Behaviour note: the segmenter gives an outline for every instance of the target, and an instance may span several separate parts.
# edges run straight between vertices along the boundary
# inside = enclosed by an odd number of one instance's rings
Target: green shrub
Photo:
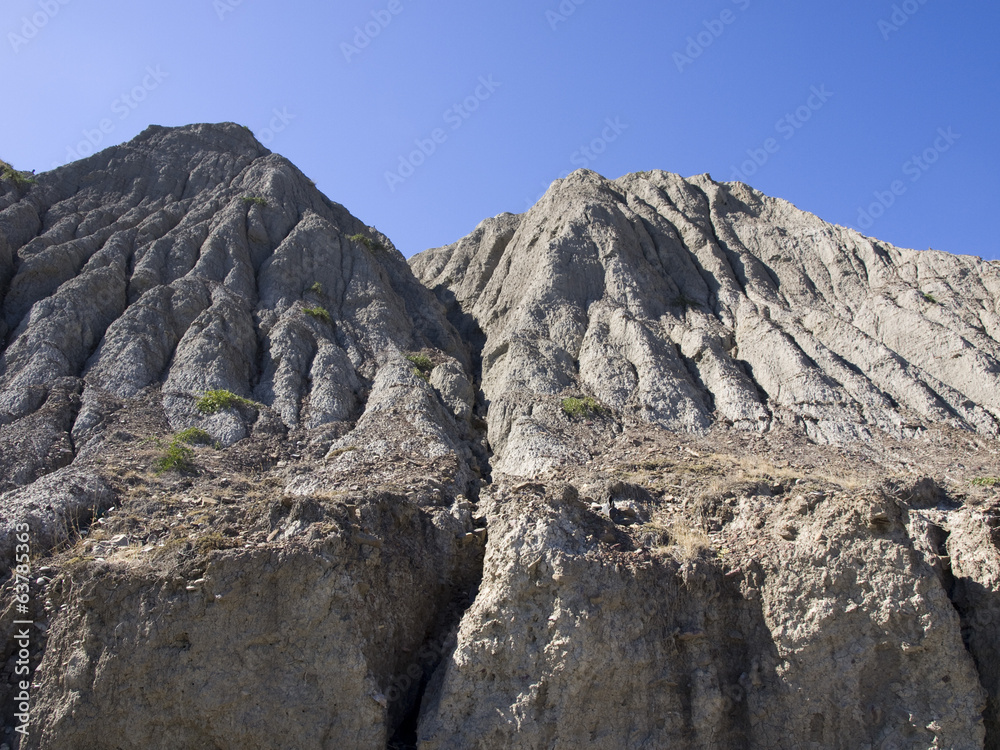
[[[420,354],[410,354],[405,357],[410,363],[414,365],[416,369],[425,374],[429,374],[434,368],[434,363],[428,356]]]
[[[9,164],[0,159],[0,180],[13,182],[18,187],[26,187],[37,183],[31,173],[19,171],[15,169]]]
[[[979,477],[971,480],[971,484],[975,486],[991,487],[1000,485],[1000,478],[996,477]]]
[[[307,291],[315,295],[323,295],[323,285],[319,282],[314,282]]]
[[[426,382],[430,382],[430,374],[434,368],[434,363],[428,356],[420,354],[412,354],[404,356],[414,367],[412,373]]]
[[[924,300],[932,304],[941,304],[933,296],[927,293],[922,293]]]
[[[349,237],[349,240],[359,243],[365,246],[368,250],[373,252],[378,251],[385,251],[386,249],[384,245],[377,241],[371,239],[364,235],[359,233]]]
[[[205,430],[195,427],[190,427],[176,434],[173,440],[190,445],[212,445],[214,442],[210,435]]]
[[[196,404],[196,408],[203,413],[208,414],[213,414],[221,410],[232,409],[241,406],[257,407],[257,403],[226,390],[209,390],[200,398]]]
[[[259,205],[265,208],[268,204],[266,199],[262,197],[256,196],[244,196],[242,199],[245,204],[250,204]]]
[[[304,307],[303,312],[312,317],[328,324],[332,324],[332,319],[330,314],[326,309],[318,305],[313,307]]]
[[[165,454],[155,461],[155,468],[157,475],[170,471],[177,471],[181,473],[193,473],[195,469],[191,460],[194,454],[193,450],[180,442],[175,438],[170,444],[166,450]]]
[[[571,397],[562,400],[561,405],[562,409],[567,416],[571,418],[581,418],[602,413],[606,410],[594,397],[577,398]]]

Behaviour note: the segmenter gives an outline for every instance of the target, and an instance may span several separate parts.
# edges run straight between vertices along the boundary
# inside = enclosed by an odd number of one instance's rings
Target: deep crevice
[[[956,577],[952,567],[947,545],[950,535],[949,531],[935,524],[929,524],[928,539],[934,546],[940,562],[936,569],[946,593],[960,620],[962,642],[973,661],[980,683],[987,695],[987,701],[983,716],[986,733],[984,750],[1000,750],[1000,593],[991,590],[969,577]],[[994,543],[1000,542],[1000,532],[994,529]],[[1000,517],[996,522],[1000,527]]]
[[[397,725],[390,728],[391,734],[386,746],[387,750],[416,750],[420,716],[425,707],[425,700],[430,698],[429,689],[435,682],[439,671],[446,666],[447,658],[454,651],[458,627],[465,614],[474,602],[483,578],[485,550],[485,541],[474,558],[474,566],[467,576],[454,582],[452,595],[448,602],[438,613],[416,655],[409,665],[399,673],[390,678],[386,696],[390,701],[395,697],[394,690],[403,696],[412,685],[412,680],[417,680],[417,688]],[[419,676],[413,676],[412,672],[419,670]]]

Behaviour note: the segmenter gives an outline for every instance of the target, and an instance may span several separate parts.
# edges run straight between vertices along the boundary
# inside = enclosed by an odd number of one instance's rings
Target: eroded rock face
[[[985,747],[989,750],[1000,748],[1000,530],[1000,513],[995,507],[984,511],[968,510],[949,520],[946,544],[943,549],[950,564],[950,576],[947,581],[952,587],[952,597],[959,612],[962,616],[963,636],[976,664],[989,698],[984,715],[987,725],[992,728]]]
[[[484,332],[483,389],[490,402],[490,440],[497,454],[494,469],[527,476],[572,456],[575,447],[555,434],[551,420],[536,414],[538,402],[584,391],[624,418],[637,418],[671,430],[702,432],[716,422],[763,432],[778,424],[794,425],[812,440],[836,445],[882,433],[911,438],[929,424],[951,423],[990,436],[998,435],[1000,359],[997,264],[942,253],[901,250],[816,218],[740,184],[717,184],[705,176],[688,179],[662,172],[639,173],[612,182],[585,170],[558,181],[529,213],[490,218],[459,243],[415,256],[410,263],[423,282],[473,319]]]
[[[3,317],[11,333],[0,364],[1,422],[11,423],[38,408],[39,391],[60,377],[85,376],[88,385],[127,399],[149,386],[164,384],[166,409],[174,426],[186,426],[199,418],[191,402],[207,389],[227,389],[276,409],[287,428],[345,419],[359,411],[360,379],[369,379],[392,354],[432,345],[461,358],[465,353],[429,298],[385,239],[325,198],[287,161],[268,152],[236,125],[173,129],[151,128],[134,141],[43,176],[27,196],[2,212],[0,228],[14,268],[3,302]],[[247,427],[234,424],[220,436],[228,443],[245,436]],[[328,369],[339,390],[325,382]]]
[[[0,469],[0,569],[8,575],[19,523],[30,527],[32,558],[60,561],[33,577],[30,616],[48,625],[33,641],[33,731],[21,748],[226,747],[383,747],[409,721],[480,570],[485,533],[470,504],[486,457],[482,435],[472,426],[475,397],[468,349],[388,239],[321,195],[299,171],[234,124],[172,129],[150,128],[134,141],[39,177],[34,185],[0,187],[0,336]],[[3,622],[5,677],[13,673],[13,634]],[[0,689],[5,727],[14,727],[9,680]],[[13,613],[14,578],[6,578],[0,599],[4,613]],[[207,411],[201,397],[212,392],[224,402]]]
[[[68,609],[50,633],[38,691],[36,747],[85,749],[207,747],[246,748],[385,748],[391,727],[398,725],[419,684],[410,679],[404,692],[398,680],[416,662],[427,635],[454,593],[450,587],[474,570],[477,546],[462,541],[472,528],[445,510],[420,511],[404,498],[383,495],[364,498],[349,506],[316,500],[300,501],[280,524],[283,546],[261,546],[218,554],[205,564],[168,571],[145,570],[126,556],[91,565],[54,587],[54,605]]]
[[[961,642],[959,619],[941,583],[905,531],[896,502],[887,496],[813,498],[806,512],[775,502],[743,502],[725,528],[724,558],[711,562],[695,554],[684,560],[652,553],[570,490],[536,487],[496,495],[488,506],[491,533],[479,596],[461,623],[457,646],[423,711],[420,748],[575,748],[668,748],[680,743],[689,748],[732,748],[817,747],[983,747],[982,691],[973,662]]]
[[[432,296],[416,280],[388,240],[327,199],[288,161],[265,150],[242,126],[220,125],[174,129],[150,128],[133,141],[42,176],[29,190],[9,188],[0,200],[0,252],[5,282],[0,303],[6,341],[0,360],[0,435],[4,442],[2,491],[15,489],[74,461],[77,437],[100,442],[110,409],[151,389],[159,390],[166,418],[175,432],[196,426],[227,447],[257,432],[279,434],[363,422],[370,397],[377,411],[398,407],[399,430],[387,433],[381,452],[393,453],[411,423],[431,423],[436,440],[431,448],[415,441],[406,447],[436,458],[457,450],[451,475],[458,493],[473,479],[466,462],[470,455],[469,356]],[[403,355],[427,348],[449,372],[448,390],[457,416],[436,397],[415,397],[428,389],[415,377],[399,381],[398,374],[412,370]],[[226,390],[244,402],[207,414],[197,404],[205,392]]]
[[[0,628],[0,708],[12,749],[237,748],[927,748],[1000,748],[998,502],[998,273],[994,263],[897,249],[830,225],[747,188],[655,172],[609,181],[585,171],[561,181],[528,214],[489,219],[465,240],[405,262],[387,239],[320,194],[299,171],[235,124],[148,130],[132,142],[39,177],[36,184],[0,183]],[[33,726],[23,743],[13,732],[14,528],[30,528]],[[206,412],[201,397],[212,391],[226,403]]]

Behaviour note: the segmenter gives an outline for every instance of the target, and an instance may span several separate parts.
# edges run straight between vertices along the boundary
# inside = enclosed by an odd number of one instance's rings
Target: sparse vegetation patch
[[[165,454],[158,459],[155,464],[156,473],[160,474],[171,471],[177,471],[181,473],[194,473],[195,468],[192,460],[194,453],[192,449],[175,438],[167,448]]]
[[[257,196],[244,196],[242,200],[245,204],[258,205],[265,207],[268,205],[267,201],[265,198]]]
[[[711,551],[712,547],[711,539],[702,529],[677,521],[668,530],[671,543],[676,550],[680,559],[685,560],[695,559],[703,553]]]
[[[406,355],[406,359],[414,365],[413,374],[429,383],[430,375],[434,367],[434,363],[428,356],[420,354]]]
[[[210,435],[205,430],[195,427],[190,427],[176,434],[174,440],[183,443],[191,445],[212,445],[214,442]]]
[[[406,355],[406,359],[414,365],[416,369],[428,374],[434,369],[434,363],[428,356],[420,354],[413,354],[409,355]]]
[[[332,319],[330,314],[326,309],[318,305],[316,306],[303,308],[304,313],[316,319],[328,324],[332,324]]]
[[[385,251],[386,249],[383,244],[359,233],[349,237],[349,240],[359,243],[366,247],[368,250],[373,252],[378,251]]]
[[[975,486],[989,487],[1000,486],[1000,477],[978,477],[971,480],[971,484]]]
[[[229,549],[238,546],[238,542],[231,538],[217,532],[212,532],[197,538],[192,545],[193,550],[197,553],[203,555],[215,550],[220,550]]]
[[[223,410],[236,408],[240,406],[244,406],[257,407],[255,402],[240,396],[227,390],[209,390],[200,398],[196,404],[196,408],[203,413],[208,414],[213,414]]]
[[[9,164],[0,159],[0,180],[12,182],[19,187],[26,187],[35,184],[36,181],[30,172],[23,172],[15,169]]]
[[[574,419],[578,418],[582,418],[603,413],[606,409],[598,400],[592,397],[577,398],[571,397],[562,400],[561,405],[563,412],[569,417]]]

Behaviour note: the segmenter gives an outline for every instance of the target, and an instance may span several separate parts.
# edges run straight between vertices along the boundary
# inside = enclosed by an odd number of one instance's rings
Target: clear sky
[[[248,125],[269,148],[290,158],[330,197],[388,235],[406,255],[457,240],[488,215],[525,210],[555,178],[584,165],[610,178],[650,168],[743,181],[812,213],[904,247],[940,249],[998,259],[1000,37],[1000,5],[993,0],[713,0],[704,2],[545,0],[482,3],[452,0],[342,0],[338,2],[239,0],[5,0],[0,15],[0,157],[20,168],[43,171],[99,148],[128,140],[150,124],[233,121]]]

